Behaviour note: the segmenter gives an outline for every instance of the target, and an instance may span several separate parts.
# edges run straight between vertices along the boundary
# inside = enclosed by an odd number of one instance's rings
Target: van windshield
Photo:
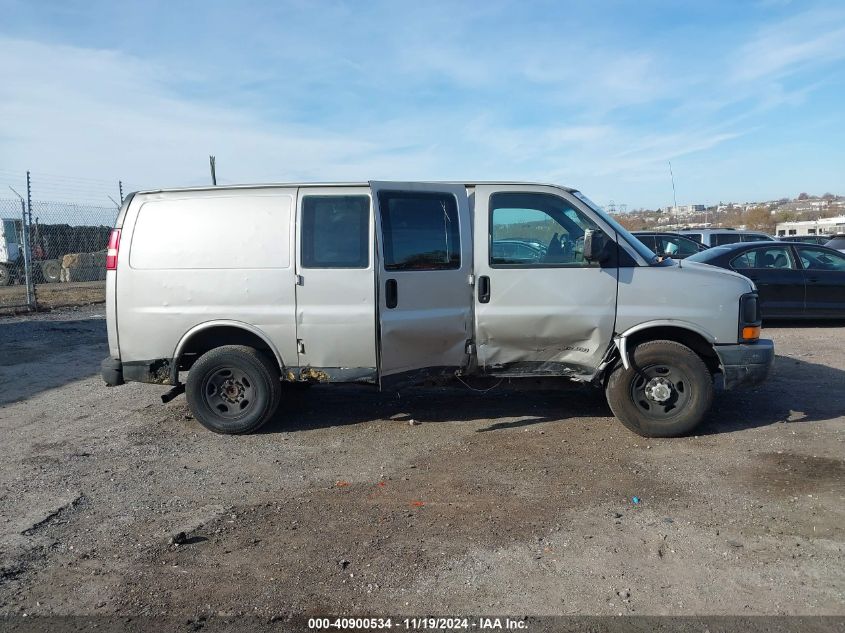
[[[573,195],[595,212],[616,231],[621,238],[626,240],[629,245],[634,248],[641,257],[650,263],[658,263],[658,256],[620,224],[607,214],[595,203],[579,191],[573,191]]]

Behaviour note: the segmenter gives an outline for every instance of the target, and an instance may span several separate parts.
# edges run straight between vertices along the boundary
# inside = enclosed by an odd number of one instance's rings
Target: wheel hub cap
[[[223,382],[220,387],[219,393],[220,397],[230,403],[235,404],[243,399],[245,390],[242,384],[232,379],[230,379]]]
[[[663,403],[670,399],[673,393],[673,386],[671,381],[666,378],[660,377],[656,377],[651,379],[645,387],[645,394],[648,399],[658,403]]]

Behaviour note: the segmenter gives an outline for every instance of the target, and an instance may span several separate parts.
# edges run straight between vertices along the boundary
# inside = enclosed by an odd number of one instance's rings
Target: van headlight
[[[738,339],[740,343],[756,342],[760,337],[762,321],[759,304],[759,299],[756,292],[751,292],[741,296],[739,302],[739,326]]]

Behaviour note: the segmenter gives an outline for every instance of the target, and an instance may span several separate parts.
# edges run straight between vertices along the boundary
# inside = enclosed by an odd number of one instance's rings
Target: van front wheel
[[[280,374],[276,365],[253,347],[232,345],[215,348],[202,355],[190,369],[186,383],[186,398],[194,417],[209,430],[224,434],[243,434],[255,431],[271,418],[278,406],[281,396]]]
[[[612,412],[627,428],[640,435],[647,437],[673,437],[688,433],[700,423],[709,409],[713,398],[713,381],[707,366],[697,354],[687,347],[674,341],[659,340],[641,344],[634,349],[629,370],[619,365],[611,374],[606,389],[606,396]]]

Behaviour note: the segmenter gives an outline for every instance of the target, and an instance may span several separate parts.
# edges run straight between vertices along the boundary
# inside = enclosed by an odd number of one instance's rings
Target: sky
[[[208,155],[215,154],[219,183],[358,180],[522,180],[552,182],[578,188],[602,205],[654,208],[673,204],[670,160],[679,204],[761,200],[797,196],[800,192],[845,194],[845,2],[804,0],[586,1],[279,1],[252,2],[0,0],[0,187],[21,186],[22,173],[30,169],[38,196],[64,199],[115,196],[118,179],[129,189],[208,184]]]

